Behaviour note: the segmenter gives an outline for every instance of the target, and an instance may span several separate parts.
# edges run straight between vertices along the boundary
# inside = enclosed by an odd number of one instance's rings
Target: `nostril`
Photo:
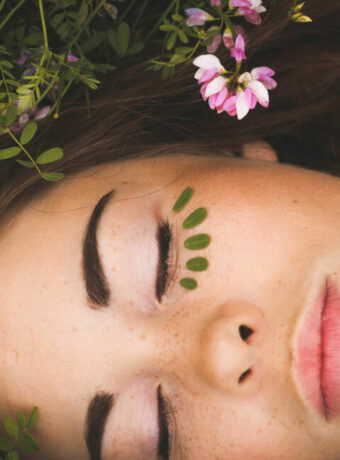
[[[249,336],[253,334],[254,331],[250,328],[244,325],[241,325],[239,328],[239,333],[242,340],[246,340]]]
[[[251,373],[251,369],[249,369],[247,370],[241,374],[241,375],[238,380],[238,384],[239,383],[245,382],[244,381]]]

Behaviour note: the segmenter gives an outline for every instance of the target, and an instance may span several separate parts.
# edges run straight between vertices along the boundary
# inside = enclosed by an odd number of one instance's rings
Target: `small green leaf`
[[[179,14],[173,14],[172,17],[173,20],[177,22],[181,22],[184,18]]]
[[[175,25],[169,24],[164,24],[159,27],[160,30],[168,32],[175,31],[177,30],[177,27]]]
[[[84,23],[85,22],[88,15],[88,5],[87,0],[83,0],[78,13],[77,22],[80,25]]]
[[[19,433],[19,428],[16,422],[11,417],[7,416],[5,416],[3,420],[4,426],[6,430],[7,433],[14,438],[17,438]]]
[[[179,31],[178,29],[178,35],[180,39],[183,43],[188,43],[189,41],[189,40],[184,31],[180,29]]]
[[[126,52],[128,48],[130,37],[130,29],[128,24],[124,22],[120,23],[117,32],[119,44],[120,52],[121,54],[125,55]]]
[[[207,269],[209,264],[207,259],[203,257],[195,257],[197,258],[193,258],[187,261],[186,266],[189,270],[194,271],[203,271]]]
[[[137,53],[144,49],[144,44],[141,42],[137,42],[130,47],[126,53],[128,55],[132,55]]]
[[[184,245],[187,249],[194,250],[198,250],[206,248],[210,243],[211,239],[209,235],[207,234],[199,234],[191,237],[185,240]]]
[[[173,207],[173,211],[177,212],[181,211],[190,200],[192,198],[194,191],[194,189],[190,187],[186,187],[179,197]]]
[[[27,124],[26,124],[24,128],[20,138],[20,142],[24,145],[31,141],[35,134],[37,129],[37,124],[35,121],[31,121]]]
[[[185,55],[189,54],[192,50],[192,48],[190,47],[177,47],[175,50],[176,54],[181,55]]]
[[[7,454],[6,459],[7,460],[19,460],[19,457],[17,452],[15,451],[11,451]]]
[[[5,121],[5,123],[7,127],[10,127],[14,122],[16,118],[17,114],[16,109],[14,106],[10,106],[7,110],[5,116],[6,123]]]
[[[32,168],[34,167],[34,163],[31,162],[31,161],[16,159],[16,163],[17,162],[23,166],[25,167]]]
[[[197,281],[191,278],[184,278],[179,281],[180,285],[186,289],[191,290],[192,290],[196,289],[197,285]]]
[[[175,31],[171,33],[167,41],[166,45],[166,49],[168,50],[172,49],[175,44],[175,43],[177,39],[177,31]]]
[[[181,55],[175,54],[171,57],[170,62],[170,63],[176,65],[185,61],[186,59],[184,55]]]
[[[42,173],[42,178],[43,178],[48,181],[52,182],[56,182],[60,180],[64,177],[64,175],[63,173],[55,172],[45,172],[47,173]]]
[[[63,151],[60,147],[56,147],[48,150],[44,152],[37,157],[36,162],[39,164],[46,164],[54,162],[58,160],[63,157]]]
[[[190,214],[185,220],[182,225],[184,229],[190,229],[200,224],[206,219],[207,215],[207,210],[204,208],[198,208]]]
[[[0,160],[8,159],[13,157],[17,155],[21,152],[21,149],[18,147],[16,146],[12,146],[14,147],[11,147],[3,149],[0,150]]]
[[[11,443],[7,438],[1,437],[0,440],[0,450],[7,452],[11,450]]]
[[[24,451],[33,453],[38,451],[39,449],[39,445],[38,447],[37,443],[30,439],[22,439],[18,441],[17,446],[20,449],[24,450]]]
[[[36,407],[34,407],[29,415],[27,423],[27,428],[31,428],[35,423],[37,419],[38,415],[38,408]],[[53,174],[53,173],[43,173],[46,174]]]
[[[26,422],[24,414],[20,411],[18,411],[16,415],[17,420],[23,430],[24,429],[26,428]]]

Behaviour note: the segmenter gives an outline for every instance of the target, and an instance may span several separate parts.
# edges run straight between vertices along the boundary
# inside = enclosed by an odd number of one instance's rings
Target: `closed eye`
[[[156,285],[156,297],[160,303],[161,299],[165,292],[169,276],[169,256],[170,244],[172,236],[168,220],[159,225],[157,233],[157,237],[159,252]]]

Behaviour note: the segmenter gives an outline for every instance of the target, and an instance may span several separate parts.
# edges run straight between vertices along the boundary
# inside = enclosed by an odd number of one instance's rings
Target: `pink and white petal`
[[[199,80],[199,83],[202,83],[207,82],[211,80],[216,76],[218,72],[217,73],[216,69],[209,69],[208,71],[207,69]]]
[[[190,27],[204,25],[206,21],[206,18],[201,16],[202,15],[191,15],[186,21],[186,25]]]
[[[209,99],[209,105],[212,110],[214,110],[216,106],[216,102],[217,96],[219,94],[215,93],[217,94],[213,94]]]
[[[274,74],[275,76],[275,71],[272,69],[266,66],[262,66],[260,67],[256,67],[252,69],[251,74],[252,78],[255,80],[261,79],[263,76],[272,77]]]
[[[252,77],[250,73],[249,72],[245,72],[243,73],[238,77],[237,81],[240,83],[252,81]]]
[[[267,107],[269,103],[269,96],[267,88],[259,81],[255,80],[248,83],[248,86],[256,97],[258,101],[262,106]]]
[[[271,77],[267,77],[265,76],[260,79],[259,80],[263,83],[265,87],[269,90],[276,88],[277,84],[277,82],[273,79]]]
[[[203,100],[205,101],[207,100],[206,91],[206,90],[208,83],[205,83],[201,86],[200,90]]]
[[[252,10],[249,8],[241,8],[242,13],[245,17],[246,20],[251,23],[257,25],[261,24],[262,20],[258,13],[253,10]]]
[[[196,72],[194,76],[195,79],[199,80],[201,77],[206,71],[206,69],[199,68]]]
[[[257,103],[257,99],[255,95],[252,92],[252,100],[250,105],[250,109],[254,109]]]
[[[243,37],[241,33],[239,33],[236,38],[235,43],[235,47],[240,50],[244,51],[245,49],[245,42]]]
[[[238,7],[251,7],[251,1],[249,0],[230,0],[230,5],[235,8]]]
[[[225,85],[225,87],[223,87],[221,91],[217,94],[216,103],[216,107],[223,105],[228,95],[228,89]]]
[[[238,93],[236,97],[236,104],[237,118],[240,120],[244,118],[250,110],[250,106],[252,101],[252,94],[250,89],[248,88],[247,88],[243,91],[238,92]]]
[[[234,95],[229,97],[228,97],[225,102],[223,106],[223,110],[227,111],[228,112],[235,109],[236,111],[236,96]]]
[[[215,55],[211,54],[204,54],[206,55],[201,55],[194,59],[193,63],[196,67],[197,66],[206,70],[215,68],[218,72],[219,71],[225,70],[224,69],[220,61]]]
[[[213,53],[217,50],[220,45],[222,40],[222,36],[219,34],[218,33],[213,39],[212,43],[208,46],[207,45],[207,50],[209,53]]]
[[[226,82],[225,78],[221,76],[214,78],[213,80],[208,83],[205,94],[208,97],[212,96],[214,94],[219,92],[225,86]]]

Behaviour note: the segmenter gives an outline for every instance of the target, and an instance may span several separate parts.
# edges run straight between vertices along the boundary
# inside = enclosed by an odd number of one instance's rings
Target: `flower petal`
[[[265,66],[260,66],[262,67],[256,67],[252,69],[251,73],[252,77],[254,80],[258,80],[262,78],[262,76],[266,76],[271,77],[274,75],[275,75],[275,71],[269,67]]]
[[[225,78],[221,76],[217,77],[210,82],[208,83],[205,94],[207,98],[208,97],[209,97],[216,93],[217,93],[225,86],[226,82]]]
[[[201,68],[199,68],[196,72],[194,76],[195,79],[199,80],[206,71],[205,69]]]
[[[239,120],[245,117],[249,111],[252,100],[252,94],[250,89],[248,88],[247,88],[243,91],[238,92],[237,96],[236,97],[236,105],[237,117]]]
[[[212,80],[217,74],[217,73],[216,69],[208,69],[210,70],[205,70],[203,74],[199,80],[199,83],[203,83]]]
[[[248,83],[248,86],[256,97],[258,101],[262,106],[267,107],[269,103],[269,96],[267,88],[259,81],[255,80]]]
[[[219,71],[224,70],[224,69],[220,61],[215,55],[211,54],[204,54],[206,55],[201,55],[194,59],[193,64],[206,70],[214,68],[218,70]]]
[[[216,107],[223,105],[228,95],[228,88],[226,86],[222,88],[222,89],[218,94],[216,100]]]

